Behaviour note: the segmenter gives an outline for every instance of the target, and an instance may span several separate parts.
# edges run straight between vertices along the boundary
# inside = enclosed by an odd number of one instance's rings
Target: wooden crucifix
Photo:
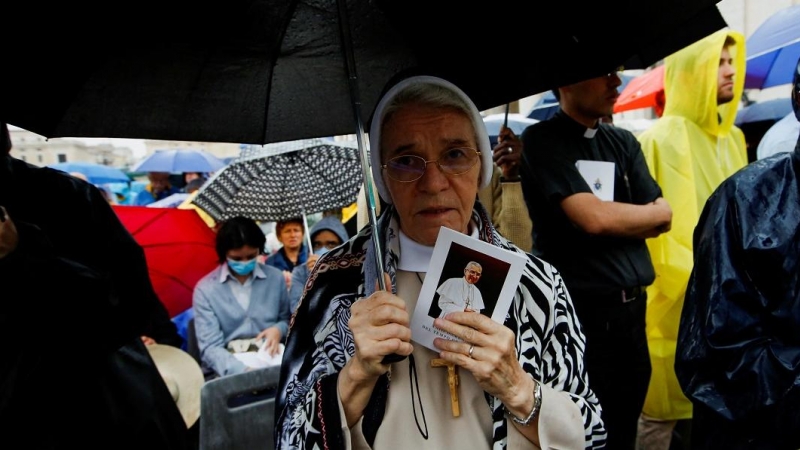
[[[448,371],[448,382],[450,390],[451,400],[451,406],[453,417],[460,417],[460,412],[458,390],[459,381],[458,368],[455,364],[449,362],[443,359],[431,359],[431,367],[447,367]]]

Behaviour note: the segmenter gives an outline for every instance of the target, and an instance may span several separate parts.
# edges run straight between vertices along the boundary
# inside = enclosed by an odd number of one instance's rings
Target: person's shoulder
[[[283,279],[283,272],[278,268],[272,265],[269,265],[269,258],[263,263],[257,263],[258,267],[260,268],[267,278],[276,277],[274,278],[279,278]],[[296,266],[299,267],[301,266]]]
[[[521,139],[537,139],[547,135],[553,132],[559,128],[558,120],[550,118],[552,119],[540,121],[530,125],[525,128],[520,136]]]
[[[154,197],[150,191],[146,190],[143,190],[136,194],[134,201],[134,205],[139,206],[145,206],[150,203],[154,202]]]
[[[213,269],[200,278],[196,284],[194,288],[200,288],[204,287],[213,286],[213,283],[218,283],[220,275],[221,264],[217,264]]]
[[[276,264],[280,257],[280,250],[278,250],[268,256],[267,257],[264,263],[267,266],[272,267],[276,267]]]
[[[603,132],[613,136],[627,143],[638,143],[636,136],[631,131],[621,127],[612,124],[606,123],[601,123],[599,126],[600,130]]]

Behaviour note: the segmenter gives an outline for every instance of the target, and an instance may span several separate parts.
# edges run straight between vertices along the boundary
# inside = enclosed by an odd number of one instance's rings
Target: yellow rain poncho
[[[648,288],[647,333],[652,365],[652,374],[643,413],[656,419],[675,420],[692,418],[692,405],[683,394],[674,371],[676,345],[679,323],[686,287],[693,264],[692,241],[693,232],[707,198],[720,183],[748,163],[743,132],[733,125],[743,88],[745,75],[745,36],[730,30],[721,30],[665,58],[665,90],[666,104],[663,115],[655,125],[640,135],[639,139],[651,173],[660,186],[673,211],[672,230],[647,242],[656,274],[655,282]],[[735,70],[733,101],[717,106],[717,83],[721,51],[727,36],[736,43],[729,48]]]

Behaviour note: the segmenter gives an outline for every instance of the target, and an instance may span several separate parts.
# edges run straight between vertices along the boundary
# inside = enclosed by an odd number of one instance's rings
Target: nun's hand
[[[348,324],[352,332],[355,344],[355,354],[347,362],[339,375],[337,389],[348,427],[352,427],[363,414],[379,377],[388,371],[391,366],[382,363],[384,356],[394,353],[407,356],[414,350],[411,342],[410,317],[404,301],[391,293],[391,280],[385,275],[387,291],[376,289],[375,293],[354,303],[351,308],[351,317]]]
[[[438,318],[433,322],[435,327],[463,340],[462,342],[439,338],[435,338],[434,345],[440,350],[439,357],[455,364],[471,372],[482,389],[501,400],[506,405],[520,403],[527,396],[531,395],[532,390],[528,390],[532,380],[522,368],[517,358],[514,334],[509,328],[482,314],[463,312],[455,312],[447,315],[444,319]]]
[[[394,353],[407,356],[414,350],[411,343],[410,316],[404,300],[391,293],[391,282],[387,274],[386,279],[387,291],[377,289],[371,296],[356,301],[351,308],[351,317],[348,324],[352,332],[355,343],[355,354],[348,362],[350,373],[354,378],[361,380],[378,377],[388,371],[389,365],[382,363],[383,358],[387,355]]]

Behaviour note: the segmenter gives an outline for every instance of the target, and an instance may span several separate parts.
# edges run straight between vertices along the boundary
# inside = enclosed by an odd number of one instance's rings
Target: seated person
[[[313,254],[309,255],[305,264],[295,267],[292,273],[292,278],[290,290],[290,299],[291,311],[295,310],[300,300],[305,285],[311,271],[319,257],[328,251],[340,245],[349,239],[348,234],[344,225],[339,219],[334,216],[326,216],[312,226],[310,232]]]
[[[290,316],[288,291],[284,288],[284,279],[280,270],[257,262],[257,258],[263,249],[266,238],[260,227],[251,219],[239,216],[228,220],[221,226],[216,239],[216,250],[221,264],[200,280],[194,289],[193,304],[197,342],[203,367],[211,370],[220,376],[242,373],[250,369],[227,349],[229,343],[234,340],[245,339],[265,340],[265,347],[269,356],[279,352],[279,345],[286,335]]]

